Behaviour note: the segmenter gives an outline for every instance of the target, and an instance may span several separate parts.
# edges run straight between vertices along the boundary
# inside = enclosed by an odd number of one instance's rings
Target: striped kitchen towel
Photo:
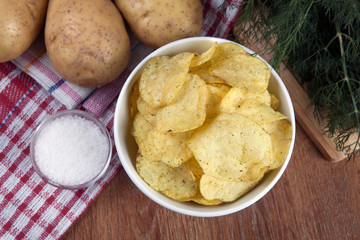
[[[104,177],[99,180],[89,188],[71,191],[56,188],[44,182],[35,172],[30,159],[30,143],[35,129],[46,117],[58,111],[65,110],[66,106],[61,103],[51,95],[36,81],[14,65],[9,62],[0,65],[0,165],[0,239],[58,239],[81,214],[91,202],[97,196],[110,180],[120,169],[120,163],[114,145],[112,158],[109,168]],[[104,112],[100,118],[112,136],[114,110],[116,105],[114,101]]]

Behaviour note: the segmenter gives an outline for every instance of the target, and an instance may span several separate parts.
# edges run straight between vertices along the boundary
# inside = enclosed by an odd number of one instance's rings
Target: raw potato
[[[202,7],[200,0],[129,0],[115,0],[115,3],[129,24],[131,29],[137,38],[145,44],[155,48],[162,46],[168,43],[182,38],[198,36],[201,29],[203,20]]]
[[[36,38],[44,25],[46,11],[48,0],[0,0],[0,62],[4,62],[12,60],[19,56],[27,50]]]
[[[112,81],[126,68],[130,54],[130,41],[121,15],[114,4],[109,0],[95,0],[91,1],[83,0],[72,1],[66,0],[49,0],[45,30],[45,42],[49,57],[56,71],[66,80],[77,85],[84,87],[95,87],[103,85]]]

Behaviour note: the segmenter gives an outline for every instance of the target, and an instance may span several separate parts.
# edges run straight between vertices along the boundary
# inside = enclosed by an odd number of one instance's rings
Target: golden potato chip
[[[156,190],[161,192],[165,195],[171,198],[176,200],[183,201],[192,197],[196,195],[199,191],[197,182],[195,178],[192,173],[186,165],[182,165],[178,167],[170,167],[161,161],[156,161],[150,160],[145,157],[140,153],[139,153],[136,160],[136,168],[139,174],[149,186]]]
[[[152,124],[155,125],[156,119],[156,115],[158,108],[153,107],[146,103],[140,95],[137,100],[137,108],[138,110],[144,118]]]
[[[150,132],[154,129],[154,126],[149,122],[138,112],[135,117],[133,123],[132,134],[134,137],[139,149],[139,151],[143,152],[148,153],[147,155],[151,155],[151,151],[149,154],[149,149],[152,146],[149,146],[148,136]],[[154,159],[159,156],[155,156],[151,159],[155,160]]]
[[[156,117],[156,129],[162,132],[183,132],[194,129],[202,125],[206,117],[206,106],[208,98],[208,90],[205,82],[198,76],[194,74],[188,74],[187,79],[181,92],[178,97],[173,103],[166,106],[158,110]]]
[[[190,67],[193,68],[197,67],[206,63],[210,61],[217,61],[217,58],[227,55],[236,54],[246,54],[246,52],[243,47],[235,43],[229,42],[223,43],[219,45],[216,41],[212,46],[212,47],[200,55],[195,56],[192,61]]]
[[[206,199],[201,195],[200,190],[197,195],[194,197],[192,197],[189,199],[199,204],[205,205],[207,206],[211,206],[218,205],[222,203],[223,203],[223,202],[217,199],[210,200]]]
[[[225,202],[229,202],[233,201],[237,199],[251,190],[259,181],[249,181],[245,182],[241,181],[228,181],[221,179],[216,178],[209,175],[203,175],[200,181],[200,191],[203,197],[208,200],[219,200]]]
[[[195,131],[193,136],[188,143],[189,147],[202,168],[205,174],[221,179],[232,181],[237,181],[247,179],[247,175],[249,171],[253,171],[252,167],[256,166],[260,169],[270,165],[272,150],[271,139],[269,134],[264,131],[259,125],[247,118],[239,114],[232,114],[222,113],[212,122],[204,125]]]
[[[230,87],[225,84],[207,84],[207,86],[209,94],[207,105],[207,118],[212,118],[216,116],[220,113],[220,105],[222,98],[226,95],[230,88]]]
[[[155,129],[153,129],[148,132],[146,139],[141,143],[143,146],[141,152],[144,156],[150,159],[159,161],[160,160],[171,167],[177,167],[194,155],[192,153],[187,145],[187,143],[193,133],[190,131],[182,133],[168,133],[160,132]]]
[[[263,163],[256,163],[258,164],[253,164],[248,170],[246,176],[241,180],[244,181],[260,181],[264,174],[269,170],[269,166],[268,165],[266,166],[265,167]]]
[[[190,68],[190,72],[198,75],[207,83],[224,83],[223,79],[220,78],[209,72],[210,66],[220,60],[224,56],[234,54],[246,54],[246,51],[239,45],[234,43],[228,42],[230,43],[223,43],[218,46],[216,42],[210,49],[199,56],[194,58]]]
[[[218,46],[218,44],[216,41],[208,50],[199,55],[195,55],[191,62],[190,66],[191,68],[196,67],[210,60],[212,57]]]
[[[146,103],[153,107],[160,107],[168,104],[172,102],[177,96],[186,79],[186,76],[188,72],[191,61],[194,56],[194,53],[189,53],[185,52],[176,55],[172,57],[166,56],[159,56],[152,58],[148,61],[142,74],[140,79],[139,86],[139,90],[142,97]]]
[[[221,111],[226,112],[242,114],[244,116],[254,121],[260,125],[271,136],[272,142],[273,156],[270,167],[270,170],[281,166],[287,155],[287,150],[291,141],[291,126],[289,122],[285,120],[287,117],[281,113],[274,110],[269,105],[262,103],[257,102],[262,98],[250,98],[243,100],[239,105],[235,97],[241,98],[235,95],[238,91],[234,92],[230,91],[236,88],[232,88],[229,92],[223,99],[221,105]],[[281,137],[288,137],[286,142],[282,142],[283,140],[278,139]],[[286,128],[290,125],[290,129]],[[272,97],[271,99],[276,99]],[[285,121],[278,121],[283,120]]]
[[[225,83],[207,83],[207,86],[213,87],[217,89],[219,89],[214,91],[219,91],[227,93],[232,87],[229,85]]]
[[[190,73],[196,74],[202,78],[206,83],[224,83],[224,81],[219,78],[215,77],[216,76],[211,75],[207,69],[204,69],[200,67],[199,68],[195,68],[191,70],[190,69]]]
[[[254,100],[262,104],[269,105],[270,107],[270,100],[271,98],[269,93],[267,90],[263,91],[251,91],[247,89],[244,88],[232,87],[222,99],[221,101],[220,108],[222,112],[227,112],[229,113],[234,112],[242,105],[245,100],[249,99]]]
[[[286,159],[292,139],[292,128],[291,123],[284,119],[282,120],[276,121],[265,124],[262,125],[266,132],[270,133],[272,143],[273,153],[273,157],[270,166],[270,170],[273,169],[280,167]]]
[[[250,91],[242,88],[232,87],[229,91],[223,98],[220,105],[220,111],[227,113],[236,113],[241,114],[249,118],[259,124],[267,123],[269,122],[288,118],[280,112],[274,111],[271,107],[271,96],[267,90],[263,91]]]
[[[134,119],[136,114],[138,111],[137,104],[137,100],[139,96],[139,81],[136,81],[132,89],[132,91],[130,97],[130,118],[133,119]]]
[[[232,112],[237,113],[249,118],[257,123],[262,126],[263,124],[272,122],[277,120],[286,119],[287,117],[283,114],[279,112],[273,110],[270,106],[263,104],[259,103],[255,100],[247,99],[235,110]]]
[[[154,129],[154,126],[149,122],[138,112],[135,116],[133,123],[132,134],[134,136],[137,143],[139,147],[139,149],[143,148],[143,144],[145,141],[150,130]]]
[[[199,187],[201,176],[202,178],[203,172],[203,171],[201,167],[197,161],[194,157],[192,157],[185,163],[193,174],[196,179],[196,180]],[[205,205],[218,205],[222,203],[221,201],[214,199],[216,200],[208,200],[206,199],[201,195],[200,190],[199,190],[196,195],[186,200],[189,201],[193,201],[200,204]]]
[[[275,111],[279,110],[281,105],[279,100],[275,95],[271,94],[270,93],[271,99],[270,103],[271,109],[272,107]]]
[[[214,52],[213,57],[216,61],[219,61],[215,58],[220,58],[223,56],[234,54],[246,54],[246,52],[244,48],[237,44],[232,42],[227,42],[219,45]]]
[[[189,168],[195,177],[196,179],[200,181],[200,179],[203,174],[203,170],[197,160],[193,157],[191,158],[185,163]]]
[[[229,85],[241,88],[258,91],[260,90],[264,91],[267,89],[270,77],[270,69],[263,61],[258,58],[244,54],[230,54],[217,59],[217,61],[212,61],[208,69],[211,75],[221,79]]]
[[[192,153],[186,144],[192,135],[192,132],[190,131],[182,133],[165,133],[157,131],[152,124],[147,121],[139,112],[135,117],[134,122],[134,129],[133,134],[138,145],[140,152],[147,158],[151,160],[158,161],[162,161],[166,164],[172,167],[177,167],[194,155]]]

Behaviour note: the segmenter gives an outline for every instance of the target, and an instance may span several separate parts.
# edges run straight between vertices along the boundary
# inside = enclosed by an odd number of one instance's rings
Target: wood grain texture
[[[337,239],[360,239],[360,158],[356,159],[347,163],[343,162],[333,164],[325,160],[298,123],[295,147],[291,160],[283,176],[270,192],[253,205],[239,212],[226,216],[211,218],[190,217],[173,212],[158,205],[140,192],[127,176],[123,168],[119,172],[104,190],[67,232],[62,239],[66,240],[99,239],[239,239],[324,239],[328,240]]]

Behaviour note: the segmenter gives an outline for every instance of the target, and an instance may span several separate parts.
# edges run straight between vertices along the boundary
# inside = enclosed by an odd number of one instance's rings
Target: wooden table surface
[[[304,132],[301,126],[297,125],[296,141],[292,157],[284,174],[270,192],[253,205],[239,212],[226,216],[211,218],[201,218],[182,215],[163,208],[142,194],[131,181],[122,169],[81,216],[64,235],[63,239],[69,240],[110,239],[328,239],[360,239],[360,157],[350,162],[330,163],[324,159]]]

